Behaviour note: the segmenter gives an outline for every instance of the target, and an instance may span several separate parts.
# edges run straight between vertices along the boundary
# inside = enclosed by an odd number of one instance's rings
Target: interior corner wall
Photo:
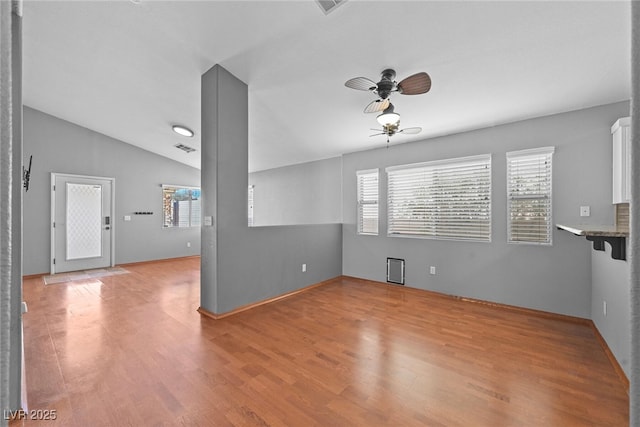
[[[507,244],[506,152],[554,145],[553,168],[553,224],[614,224],[614,209],[612,205],[612,153],[610,127],[619,118],[629,115],[629,101],[507,124],[468,132],[345,155],[343,159],[343,274],[385,282],[387,256],[406,259],[406,286],[585,318],[591,318],[591,244],[586,239],[553,228],[553,246]],[[488,243],[410,238],[387,237],[386,167],[390,166],[475,155],[492,154],[492,241]],[[356,230],[356,170],[380,168],[380,234],[376,236],[357,235]],[[583,204],[591,207],[591,218],[579,217],[580,208]],[[436,275],[429,275],[429,266],[436,266]]]
[[[163,228],[162,209],[162,184],[200,186],[200,174],[199,170],[31,108],[24,107],[24,159],[28,164],[29,156],[33,155],[30,189],[24,195],[24,275],[46,273],[50,272],[51,172],[115,178],[115,263],[120,264],[195,255],[200,255],[200,231],[199,227],[167,229]],[[137,211],[152,211],[153,215],[133,215]],[[131,216],[131,221],[124,221],[124,215]]]
[[[613,354],[627,376],[630,377],[631,330],[630,300],[630,272],[628,260],[616,260],[611,257],[611,247],[605,243],[605,251],[591,251],[592,265],[592,279],[591,318]],[[629,254],[629,245],[627,244],[627,254]],[[606,302],[606,314],[604,307]]]
[[[249,174],[249,185],[254,185],[254,226],[292,225],[309,224],[337,224],[342,222],[342,161],[341,157],[327,159],[271,169],[255,172]]]
[[[202,178],[203,218],[212,217],[211,226],[202,226],[201,287],[201,308],[217,314],[229,312],[238,307],[275,297],[340,275],[342,268],[342,224],[300,225],[296,226],[248,227],[247,218],[248,156],[248,87],[218,64],[203,75],[201,80]],[[307,272],[302,271],[302,263],[307,264]]]

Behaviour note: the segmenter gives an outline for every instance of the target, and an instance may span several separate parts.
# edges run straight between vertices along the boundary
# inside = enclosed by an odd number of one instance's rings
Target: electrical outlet
[[[607,302],[605,301],[603,301],[603,313],[606,318],[607,315]]]
[[[590,206],[581,206],[580,209],[580,216],[583,217],[589,217],[590,215]]]
[[[436,267],[434,266],[430,266],[430,268],[429,272],[431,275],[435,275],[436,273]]]
[[[306,263],[303,263],[302,266],[302,272],[306,272],[307,271],[307,267]]]

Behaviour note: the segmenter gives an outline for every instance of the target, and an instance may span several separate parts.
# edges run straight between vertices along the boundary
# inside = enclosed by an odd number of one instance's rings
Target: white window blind
[[[508,243],[529,243],[550,245],[552,241],[552,157],[555,147],[546,147],[537,149],[526,150],[507,153],[507,175],[508,223]]]
[[[379,184],[379,172],[377,168],[372,170],[357,171],[357,203],[358,207],[357,230],[358,234],[363,234],[378,235],[378,202],[379,192],[378,188]]]
[[[484,155],[387,168],[388,178],[388,235],[411,236],[441,239],[491,241],[491,155]]]

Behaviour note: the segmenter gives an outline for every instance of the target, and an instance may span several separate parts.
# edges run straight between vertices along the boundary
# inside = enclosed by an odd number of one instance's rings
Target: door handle
[[[110,230],[110,228],[111,227],[107,226],[106,225],[105,230]]]

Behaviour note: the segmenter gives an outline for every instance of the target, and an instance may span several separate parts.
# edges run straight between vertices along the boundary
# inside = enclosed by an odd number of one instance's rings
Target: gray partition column
[[[234,244],[233,233],[246,233],[247,223],[246,213],[248,172],[247,160],[248,156],[248,86],[219,65],[215,65],[201,77],[201,156],[202,161],[201,170],[202,210],[203,220],[201,239],[201,308],[212,313],[220,313],[223,305],[220,300],[219,283],[222,256],[218,250],[219,242],[224,241],[226,246]],[[232,248],[224,247],[225,252]],[[228,237],[222,240],[222,234]]]
[[[202,105],[201,134],[202,148],[201,182],[203,211],[203,221],[201,239],[201,295],[200,312],[204,314],[223,315],[242,307],[271,299],[338,276],[342,270],[342,230],[340,224],[305,225],[277,227],[248,227],[247,215],[248,163],[248,86],[217,64],[202,76]]]
[[[22,6],[21,0],[0,1],[0,163],[0,350],[0,392],[2,411],[19,409],[21,402],[22,380],[22,312],[21,308],[22,290],[22,115]],[[3,425],[7,422],[4,416],[0,419]]]

